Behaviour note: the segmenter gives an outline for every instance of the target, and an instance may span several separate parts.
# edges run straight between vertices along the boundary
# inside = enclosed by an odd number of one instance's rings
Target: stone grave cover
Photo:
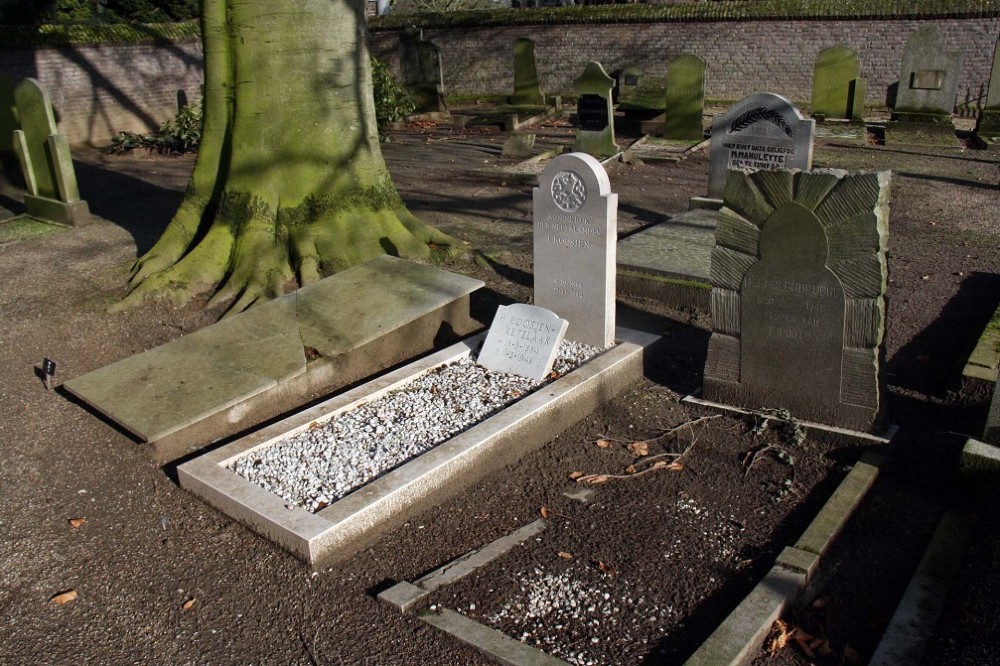
[[[569,321],[568,339],[602,348],[610,347],[614,343],[615,321],[617,213],[617,194],[611,192],[609,179],[602,165],[592,156],[582,153],[571,153],[554,158],[540,176],[539,186],[533,190],[534,238],[534,303],[551,310]]]
[[[806,172],[779,170],[750,173],[731,171],[717,229],[711,267],[713,328],[704,373],[704,397],[708,400],[759,409],[788,409],[793,417],[863,431],[875,432],[881,425],[884,342],[889,173],[851,174],[842,171]]]
[[[717,199],[721,198],[726,184],[726,170],[737,169],[748,171],[783,168],[807,170],[811,169],[815,121],[803,117],[787,98],[772,93],[758,93],[746,98],[732,107],[726,113],[713,117],[708,196]]]
[[[509,373],[535,380],[542,380],[550,373],[560,345],[569,323],[551,311],[541,307],[523,304],[514,304],[509,306],[499,306],[478,358],[478,363],[490,370]]]

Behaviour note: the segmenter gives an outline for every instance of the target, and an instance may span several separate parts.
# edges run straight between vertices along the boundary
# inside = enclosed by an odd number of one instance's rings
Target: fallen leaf
[[[630,443],[627,447],[632,454],[638,457],[649,455],[649,442],[644,440],[640,440]]]
[[[627,474],[635,474],[637,470],[636,469],[635,465],[630,465],[624,469]]]
[[[599,571],[612,576],[616,573],[616,569],[602,561],[597,561],[593,563]]]
[[[598,448],[605,449],[611,448],[612,444],[609,440],[603,439],[598,439],[595,443]]]
[[[61,605],[75,601],[77,599],[78,595],[75,589],[71,589],[57,594],[50,598],[49,602]]]
[[[87,522],[85,517],[78,517],[76,518],[72,518],[68,520],[71,527],[75,529],[80,527]]]
[[[568,478],[575,481],[584,476],[585,476],[585,473],[580,471],[575,471],[568,474]]]
[[[550,513],[546,506],[542,506],[540,509],[540,514],[543,519],[548,519],[550,515]]]
[[[680,471],[684,469],[684,464],[679,461],[675,461],[666,466],[666,469],[670,471]]]
[[[196,599],[192,597],[187,600],[180,606],[183,611],[189,610],[195,603]]]
[[[771,635],[768,641],[767,649],[770,657],[774,657],[776,653],[785,648],[792,633],[787,624],[781,620],[776,620],[772,627]]]
[[[792,636],[801,651],[809,658],[813,658],[815,654],[808,642],[799,636]]]
[[[573,555],[569,553],[561,551],[557,553],[560,558],[569,560],[573,559]]]
[[[599,474],[597,475],[593,475],[582,477],[580,479],[591,485],[597,485],[607,483],[610,479],[609,475]]]

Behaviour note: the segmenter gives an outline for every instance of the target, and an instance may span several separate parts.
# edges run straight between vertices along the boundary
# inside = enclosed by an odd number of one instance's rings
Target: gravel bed
[[[265,448],[253,451],[231,463],[228,468],[244,478],[281,497],[288,503],[315,512],[320,510],[384,473],[456,435],[556,378],[569,372],[602,351],[596,347],[563,340],[549,379],[538,381],[482,368],[470,357],[434,368],[406,384],[374,400],[316,423],[308,429]]]

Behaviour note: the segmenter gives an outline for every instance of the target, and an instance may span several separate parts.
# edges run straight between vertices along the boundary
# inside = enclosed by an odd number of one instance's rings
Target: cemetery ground
[[[619,322],[663,334],[644,381],[534,453],[498,470],[350,558],[315,571],[179,488],[172,467],[158,468],[130,438],[59,391],[46,391],[35,370],[45,356],[58,361],[56,384],[208,325],[222,313],[197,304],[178,310],[157,302],[115,315],[104,310],[120,296],[130,263],[156,239],[181,198],[193,158],[75,152],[81,189],[98,221],[85,227],[0,241],[3,364],[0,368],[0,494],[0,614],[0,663],[481,664],[489,661],[470,647],[376,600],[374,595],[396,581],[411,580],[545,515],[547,530],[462,582],[441,589],[430,601],[460,611],[578,664],[682,663],[765,574],[782,548],[793,543],[863,451],[878,449],[886,456],[877,481],[834,548],[806,602],[784,619],[816,637],[810,658],[794,640],[772,657],[761,651],[757,664],[862,663],[871,655],[944,509],[975,510],[981,519],[970,551],[928,651],[931,664],[1000,663],[992,639],[1000,629],[994,603],[1000,590],[1000,527],[989,511],[956,492],[951,477],[964,436],[981,434],[989,393],[986,386],[961,383],[958,370],[1000,299],[1000,152],[987,150],[848,145],[833,141],[816,145],[815,167],[893,170],[889,249],[887,411],[901,431],[888,447],[810,435],[802,442],[793,431],[681,403],[680,398],[698,389],[710,331],[707,313],[619,294]],[[396,183],[413,213],[484,252],[492,268],[461,262],[446,267],[487,282],[473,301],[474,314],[486,323],[499,304],[528,301],[531,293],[531,183],[476,171],[499,163],[503,137],[495,130],[421,124],[396,131],[384,150]],[[619,234],[624,235],[686,209],[688,198],[707,190],[707,157],[697,153],[679,163],[615,164],[609,168],[613,191],[619,194]],[[9,188],[0,192],[0,204],[18,210],[18,196]],[[575,473],[608,476],[605,483],[574,482]],[[650,455],[674,464],[643,473]],[[551,125],[552,138],[572,130]]]

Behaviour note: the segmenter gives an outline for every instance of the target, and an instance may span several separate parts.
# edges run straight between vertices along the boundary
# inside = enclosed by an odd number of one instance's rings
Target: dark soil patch
[[[185,493],[124,434],[40,383],[33,370],[45,356],[60,362],[57,383],[198,329],[220,315],[195,304],[179,311],[155,302],[112,316],[104,308],[120,296],[130,263],[156,239],[178,203],[192,160],[157,156],[109,157],[78,152],[81,189],[100,220],[92,226],[0,245],[0,351],[0,439],[5,442],[0,515],[0,606],[6,630],[0,634],[0,663],[178,663],[485,664],[477,652],[375,601],[373,593],[394,581],[412,579],[551,511],[552,525],[542,537],[459,587],[443,591],[442,601],[482,617],[499,613],[537,569],[616,599],[605,627],[589,626],[590,617],[564,622],[559,639],[603,663],[679,663],[752,586],[782,547],[793,541],[860,451],[811,441],[795,446],[772,433],[754,437],[745,421],[725,416],[707,423],[681,469],[596,486],[590,503],[568,499],[569,471],[620,473],[633,461],[623,442],[652,436],[704,413],[678,401],[699,386],[709,327],[706,314],[636,299],[620,302],[620,321],[666,334],[644,382],[548,445],[422,515],[361,554],[315,575],[280,549]],[[873,493],[829,560],[831,580],[817,582],[815,596],[830,600],[821,610],[809,606],[788,619],[827,633],[841,655],[848,644],[868,657],[939,513],[953,501],[947,489],[958,433],[979,434],[986,411],[986,392],[961,386],[956,372],[999,300],[1000,200],[997,152],[831,145],[817,147],[816,166],[893,169],[887,370],[889,416],[903,428]],[[396,133],[384,151],[404,199],[424,219],[486,251],[494,271],[467,263],[449,267],[487,281],[473,308],[485,323],[499,303],[528,302],[531,294],[531,185],[485,178],[471,169],[499,163],[502,137],[498,131],[415,127]],[[687,208],[687,199],[707,190],[707,159],[699,154],[681,163],[617,165],[610,174],[623,235]],[[932,654],[943,663],[990,663],[983,646],[994,615],[972,578],[962,583]],[[967,575],[987,574],[995,559],[996,530],[988,518]],[[745,474],[745,454],[764,443],[782,443],[795,458],[792,466],[768,455]],[[515,611],[498,623],[512,632],[536,631]],[[78,590],[78,600],[60,607],[47,600],[66,589]],[[767,663],[805,663],[809,660],[788,649]],[[592,444],[603,434],[622,440],[606,450]],[[13,210],[21,194],[8,188],[0,193]],[[794,468],[793,491],[777,498]],[[983,618],[968,628],[959,621],[968,613]]]

